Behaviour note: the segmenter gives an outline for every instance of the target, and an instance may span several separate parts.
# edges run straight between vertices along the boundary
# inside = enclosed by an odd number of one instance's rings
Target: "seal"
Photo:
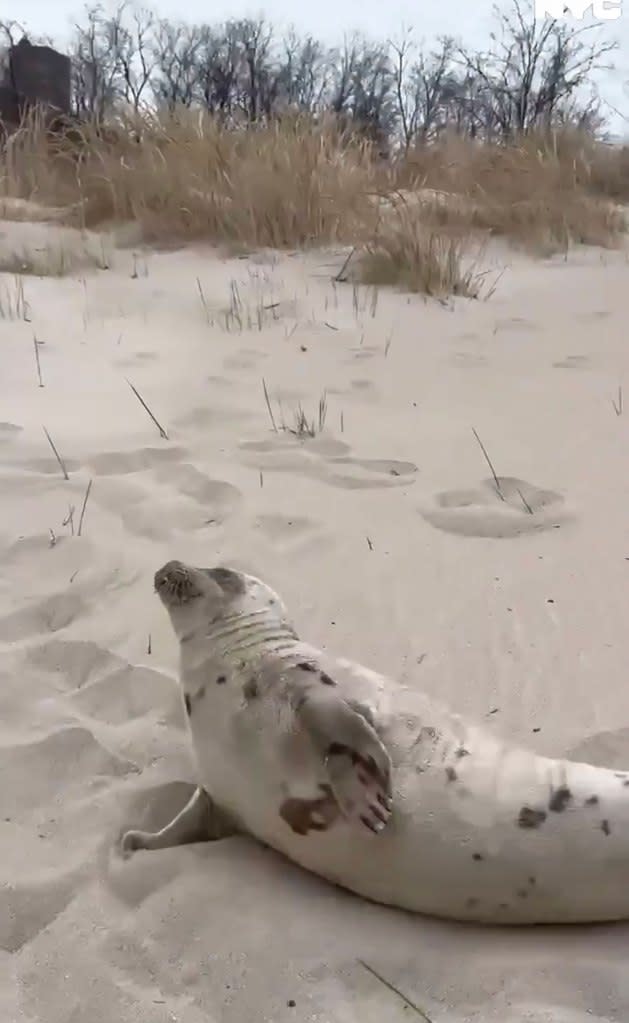
[[[629,919],[629,773],[534,755],[463,719],[420,691],[347,660],[332,657],[299,639],[280,596],[258,578],[226,568],[200,569],[172,560],[155,574],[155,588],[170,617],[180,648],[180,680],[198,772],[198,787],[188,805],[160,832],[127,831],[121,839],[122,854],[247,833],[305,868],[372,901],[455,920],[511,924],[596,922]]]

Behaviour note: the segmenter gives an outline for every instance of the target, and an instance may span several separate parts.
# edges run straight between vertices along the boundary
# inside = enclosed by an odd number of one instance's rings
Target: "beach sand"
[[[629,566],[629,412],[618,405],[629,376],[626,316],[629,270],[626,254],[585,249],[542,263],[496,249],[493,266],[504,271],[488,301],[438,301],[333,283],[346,251],[222,258],[210,249],[141,253],[91,239],[109,270],[77,257],[71,277],[0,276],[0,454],[2,465],[0,660],[0,1018],[7,1023],[395,1022],[419,1017],[438,1023],[589,1023],[629,1018],[628,926],[501,930],[453,925],[368,904],[315,878],[245,838],[120,859],[114,847],[121,828],[161,822],[184,801],[195,778],[176,681],[177,644],[151,584],[154,570],[171,557],[203,565],[230,564],[261,576],[283,595],[304,638],[437,694],[464,714],[539,751],[629,767],[629,712],[627,602]],[[0,224],[0,245],[13,245],[20,230],[30,247],[54,240],[54,225]],[[501,503],[474,429],[504,483]],[[317,436],[292,433],[300,406]],[[46,428],[70,477],[66,481],[42,427]],[[129,385],[136,388],[168,437],[164,437]],[[325,394],[325,424],[319,433],[319,403]]]

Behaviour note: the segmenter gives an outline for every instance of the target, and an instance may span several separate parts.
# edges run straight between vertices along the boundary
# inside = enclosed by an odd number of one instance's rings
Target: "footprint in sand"
[[[71,703],[80,711],[82,717],[113,725],[123,725],[139,717],[157,717],[161,720],[167,719],[176,726],[183,723],[180,698],[175,684],[168,675],[145,666],[133,665],[91,641],[80,641],[50,639],[28,650],[26,661],[52,678],[57,692],[67,692]]]
[[[331,536],[323,529],[321,524],[315,520],[304,516],[269,513],[258,515],[254,521],[254,528],[258,530],[273,549],[281,554],[289,555],[308,550],[315,552],[319,555],[332,544]]]
[[[3,814],[11,817],[68,798],[71,790],[84,784],[86,778],[99,777],[114,778],[137,772],[136,765],[104,748],[87,728],[79,726],[60,727],[56,732],[36,740],[0,748],[0,771],[3,781]]]
[[[327,394],[350,399],[360,399],[364,398],[373,400],[377,393],[376,385],[372,381],[364,379],[355,379],[350,381],[349,387],[333,387],[327,389]]]
[[[564,498],[556,492],[542,489],[517,478],[499,477],[500,494],[493,478],[484,481],[475,489],[441,492],[428,504],[419,509],[424,519],[437,528],[460,536],[506,538],[556,528],[572,517],[564,506]]]
[[[629,766],[629,727],[616,730],[600,732],[584,739],[565,754],[567,759],[578,762],[584,762],[613,769],[623,774],[627,774],[629,792],[629,771],[624,770]]]
[[[353,362],[357,360],[368,360],[375,357],[379,354],[383,355],[383,348],[373,345],[361,345],[350,348],[350,357],[344,361],[349,362]]]
[[[91,456],[88,462],[92,469],[102,477],[94,491],[93,499],[122,521],[128,531],[157,540],[167,540],[177,531],[203,528],[221,523],[232,514],[242,500],[242,493],[229,482],[212,479],[184,459],[188,457],[187,449],[180,447],[165,447],[123,452],[110,452]],[[149,474],[149,481],[143,478],[144,473]]]
[[[478,368],[487,365],[487,359],[484,355],[464,352],[455,352],[449,360],[452,365],[462,368]]]
[[[26,663],[54,677],[57,683],[54,688],[59,692],[77,690],[88,682],[100,679],[123,664],[122,659],[92,640],[48,639],[38,645],[29,648],[25,654]]]
[[[239,446],[242,453],[241,459],[245,464],[263,471],[291,472],[312,478],[343,489],[372,489],[406,485],[415,481],[417,468],[412,462],[384,459],[363,459],[352,456],[348,445],[335,439],[319,436],[312,438],[301,439],[287,430],[260,441],[243,441]]]
[[[46,597],[0,618],[0,641],[13,642],[41,633],[57,632],[69,626],[83,611],[88,609],[88,601],[77,592],[67,591]]]
[[[0,422],[0,443],[5,443],[15,439],[22,430],[21,426],[8,422]]]
[[[43,475],[58,476],[60,472],[59,464],[55,457],[51,454],[50,458],[42,458],[28,459],[21,462],[22,468],[27,471]],[[64,456],[63,460],[66,469],[68,473],[73,473],[81,470],[81,463],[75,459],[68,458]]]
[[[181,416],[171,421],[172,425],[178,429],[185,429],[189,428],[205,430],[209,428],[221,427],[228,423],[235,423],[240,425],[244,420],[254,418],[255,414],[252,410],[243,408],[234,403],[230,406],[218,406],[213,402],[211,407],[207,405],[191,409]]]
[[[152,469],[164,463],[176,462],[187,455],[186,449],[179,447],[147,447],[131,451],[124,451],[104,452],[90,456],[87,460],[89,467],[96,473],[101,476],[125,475]]]
[[[569,355],[564,359],[553,363],[553,367],[555,368],[576,369],[585,368],[589,365],[589,361],[587,357],[578,355]]]
[[[269,354],[253,349],[243,348],[225,358],[223,365],[225,369],[234,370],[246,370],[256,368],[260,361],[267,358]]]
[[[76,895],[79,871],[73,871],[66,875],[54,875],[17,884],[8,884],[0,889],[0,948],[9,953],[14,953],[32,940],[61,914]]]
[[[154,361],[158,359],[158,353],[150,351],[139,351],[134,353],[128,354],[121,358],[116,360],[117,365],[124,369],[135,369],[146,364]]]

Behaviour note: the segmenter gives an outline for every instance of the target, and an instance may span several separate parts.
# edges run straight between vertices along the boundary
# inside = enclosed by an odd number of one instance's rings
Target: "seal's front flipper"
[[[172,821],[158,832],[152,833],[135,830],[128,831],[122,835],[120,842],[121,854],[126,858],[138,850],[152,850],[165,849],[196,842],[216,840],[234,835],[237,830],[231,819],[216,806],[202,787],[198,787],[187,804]]]
[[[334,693],[319,693],[309,689],[301,696],[296,709],[297,716],[323,756],[333,793],[344,816],[375,832],[382,831],[391,815],[391,761],[388,753],[374,729],[364,716],[355,710],[341,697]]]

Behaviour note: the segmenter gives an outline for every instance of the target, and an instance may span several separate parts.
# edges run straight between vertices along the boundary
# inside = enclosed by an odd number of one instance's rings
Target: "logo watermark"
[[[535,0],[535,17],[541,19],[548,17],[559,19],[563,19],[568,16],[572,16],[576,20],[583,20],[586,11],[591,9],[594,20],[611,21],[619,19],[622,13],[622,0]]]

